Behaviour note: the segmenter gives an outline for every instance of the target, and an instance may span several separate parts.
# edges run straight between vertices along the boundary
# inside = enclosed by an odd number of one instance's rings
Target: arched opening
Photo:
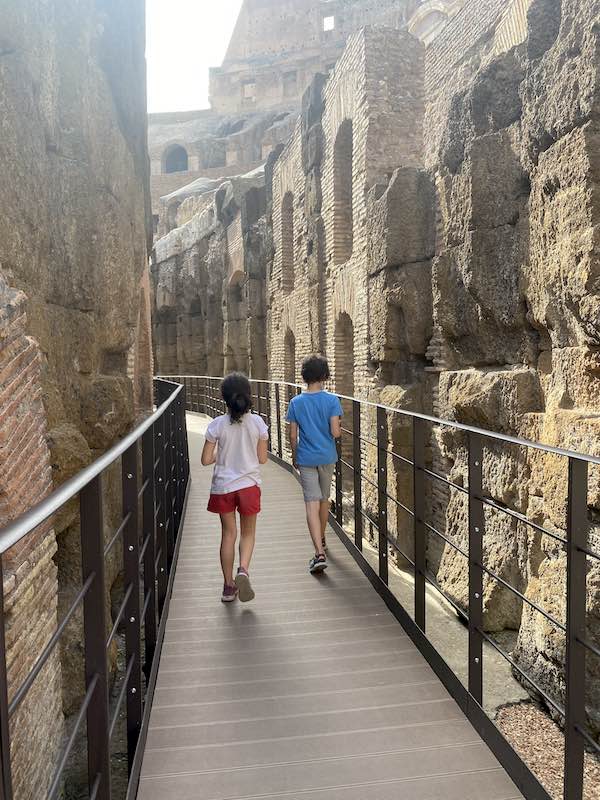
[[[351,258],[353,247],[353,128],[352,121],[347,119],[340,125],[334,146],[333,180],[334,184],[334,218],[333,241],[333,255],[335,264],[342,264]]]
[[[282,290],[288,292],[294,288],[294,197],[293,193],[288,191],[284,196],[281,208],[281,236]]]
[[[163,172],[167,174],[188,171],[188,154],[184,147],[177,145],[172,145],[165,153],[163,159],[164,163]]]
[[[341,313],[337,319],[334,334],[334,370],[335,388],[338,393],[350,397],[354,397],[354,332],[353,323],[348,313]],[[348,434],[344,434],[342,441],[342,456],[347,463],[352,463],[353,453],[353,446],[352,437]],[[351,431],[353,427],[352,422],[353,411],[352,402],[348,400],[341,400],[344,413],[344,428]],[[352,476],[348,474],[348,470],[344,470],[344,482],[352,481]]]

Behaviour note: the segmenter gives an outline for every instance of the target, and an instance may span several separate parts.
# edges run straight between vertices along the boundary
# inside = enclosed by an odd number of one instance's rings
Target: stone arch
[[[162,158],[162,170],[163,174],[168,174],[180,172],[187,172],[189,169],[189,157],[186,148],[179,144],[172,144],[165,149]]]
[[[334,331],[334,379],[336,392],[350,397],[354,396],[355,389],[354,380],[355,359],[354,350],[354,325],[349,313],[343,312],[337,316]],[[345,461],[351,464],[353,455],[353,445],[351,436],[345,434],[342,439],[342,455]],[[342,406],[344,413],[344,428],[352,431],[352,401],[342,399]]]
[[[446,25],[451,17],[464,5],[464,0],[426,0],[415,12],[408,23],[408,31],[427,46],[435,39]]]
[[[281,254],[282,276],[282,289],[287,292],[291,291],[294,287],[294,194],[289,190],[284,196],[281,205]]]
[[[342,264],[350,259],[353,249],[353,124],[351,119],[345,119],[340,126],[334,143],[333,164],[333,180],[334,196],[333,219],[333,258],[335,264]]]

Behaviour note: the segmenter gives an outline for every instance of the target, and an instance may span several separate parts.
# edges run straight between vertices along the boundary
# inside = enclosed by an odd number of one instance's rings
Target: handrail
[[[122,439],[101,456],[74,476],[66,481],[43,500],[19,517],[0,530],[0,555],[6,552],[54,514],[66,503],[74,497],[137,442],[144,433],[151,428],[154,423],[161,418],[165,411],[183,391],[183,386],[179,385],[164,403],[159,406],[156,410]]]
[[[371,407],[375,409],[379,408],[411,418],[454,428],[469,433],[480,435],[506,443],[538,450],[565,457],[576,458],[582,461],[600,466],[600,457],[529,440],[519,437],[499,433],[457,422],[417,412],[376,403],[359,398],[348,396],[335,392],[340,399],[351,401],[359,401],[361,405]],[[285,386],[296,389],[304,389],[303,385],[284,381],[276,381],[251,378],[251,382],[276,386]],[[182,379],[221,380],[221,376],[189,375],[176,376]],[[164,380],[169,380],[173,377],[157,376]]]
[[[83,669],[86,693],[76,713],[75,725],[62,749],[49,786],[36,787],[40,797],[53,800],[63,782],[63,774],[84,721],[87,725],[88,749],[88,786],[90,799],[111,800],[111,739],[122,709],[125,717],[129,774],[127,798],[133,800],[137,787],[178,554],[190,480],[185,406],[185,386],[168,381],[155,380],[158,407],[106,453],[0,532],[0,584],[3,578],[2,554],[26,537],[65,504],[77,498],[79,505],[79,530],[82,586],[38,656],[32,652],[32,664],[19,686],[13,688],[9,702],[4,597],[0,593],[0,800],[16,800],[17,789],[12,776],[11,728],[23,722],[17,717],[32,688],[77,613],[82,610]],[[105,559],[121,538],[124,585],[122,601],[115,619],[107,619]],[[108,492],[116,488],[113,482],[102,483],[105,471],[119,459],[121,520],[116,532],[105,543],[104,506]],[[108,652],[120,632],[127,665],[115,712],[110,720]],[[146,683],[142,679],[142,668],[146,675]]]

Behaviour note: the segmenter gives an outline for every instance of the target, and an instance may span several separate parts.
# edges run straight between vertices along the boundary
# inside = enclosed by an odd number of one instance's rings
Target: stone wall
[[[598,153],[596,125],[593,112],[598,98],[597,23],[600,6],[596,1],[536,0],[528,8],[528,34],[523,44],[501,53],[494,25],[481,52],[477,69],[449,99],[447,115],[443,119],[436,162],[440,228],[433,282],[436,335],[440,343],[436,363],[440,370],[438,411],[442,416],[568,448],[598,453],[598,348],[600,344],[600,302],[595,251],[597,203],[595,188]],[[565,612],[565,554],[547,537],[541,537],[514,520],[490,513],[486,528],[486,559],[495,572],[563,621]],[[485,453],[484,474],[488,495],[556,532],[565,532],[566,460],[506,448]],[[485,586],[486,627],[493,631],[511,628],[520,631],[515,657],[523,667],[533,670],[541,684],[564,701],[564,636],[492,579]],[[466,603],[466,573],[448,549],[442,555],[438,578],[460,603]],[[446,436],[441,446],[452,475],[461,485],[466,479],[466,456],[462,437]],[[464,544],[465,503],[453,492],[444,510],[446,534]],[[600,634],[595,587],[598,567],[589,563],[589,637],[597,641]],[[598,728],[598,664],[588,660],[591,723]],[[598,476],[592,469],[590,496],[591,541],[597,540]]]
[[[141,0],[125,4],[113,0],[46,2],[26,0],[3,5],[0,38],[0,113],[3,122],[0,156],[3,172],[0,201],[0,526],[17,516],[114,443],[149,405],[151,384],[147,250],[150,215],[146,142],[144,8]],[[79,535],[76,508],[70,506],[10,554],[3,564],[10,693],[14,692],[45,645],[69,602],[80,587]],[[52,657],[12,722],[15,797],[26,800],[44,796],[55,766],[64,710],[69,714],[80,699],[83,670],[79,629],[76,623],[63,638],[62,666]],[[105,513],[107,535],[113,531],[122,511],[107,499]],[[115,559],[108,566],[109,582],[115,581],[120,565]]]

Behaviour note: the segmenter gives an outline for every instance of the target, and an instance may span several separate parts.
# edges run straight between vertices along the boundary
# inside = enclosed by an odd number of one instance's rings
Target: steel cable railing
[[[157,410],[103,456],[60,487],[38,505],[0,531],[0,570],[3,576],[2,555],[29,536],[73,498],[79,497],[82,587],[21,685],[17,687],[9,701],[3,599],[0,594],[0,800],[19,800],[13,792],[10,722],[55,650],[77,611],[83,606],[83,633],[85,694],[57,764],[48,792],[43,797],[53,800],[62,793],[65,771],[79,738],[87,731],[88,791],[89,800],[111,800],[111,741],[124,709],[125,713],[129,772],[128,798],[135,798],[168,606],[168,587],[173,578],[181,520],[184,516],[189,478],[185,387],[158,378],[155,382]],[[105,543],[102,476],[110,466],[119,460],[121,469],[122,520],[115,531]],[[106,610],[105,559],[120,540],[123,552],[124,590],[122,603],[109,629]],[[109,702],[108,650],[121,628],[125,629],[125,675],[113,710]],[[162,509],[158,525],[156,508]],[[168,471],[169,482],[163,481]]]
[[[563,721],[565,735],[564,800],[583,800],[585,747],[600,755],[600,745],[589,732],[586,710],[586,656],[600,657],[600,648],[590,639],[586,629],[586,597],[587,559],[600,560],[600,555],[588,544],[588,474],[590,466],[600,466],[600,458],[493,432],[458,423],[339,395],[340,399],[352,404],[352,425],[344,424],[343,437],[351,440],[352,462],[348,457],[351,449],[339,450],[331,519],[341,538],[487,742],[529,800],[550,800],[549,794],[483,710],[485,642],[511,667]],[[502,514],[559,544],[567,553],[565,623],[485,563],[486,509]],[[525,448],[563,459],[569,464],[566,491],[567,511],[563,536],[514,509],[508,508],[484,491],[484,461],[490,445]],[[494,581],[564,635],[564,705],[556,700],[484,629],[484,582]],[[466,688],[427,638],[426,585],[432,587],[453,608],[468,628],[468,679]],[[302,388],[294,383],[252,380],[254,406],[269,425],[271,457],[290,469],[285,418],[288,402]],[[436,482],[464,496],[468,505],[466,545],[462,546],[427,521],[428,482]],[[431,436],[427,426],[457,430],[464,434],[468,460],[466,486],[460,485],[435,469],[426,456]],[[429,534],[463,558],[468,575],[468,601],[464,607],[445,591],[430,571],[426,554]],[[185,385],[189,410],[213,417],[226,411],[219,392],[220,378],[212,376],[180,376],[168,378]],[[389,549],[398,553],[414,570],[414,621],[389,590]],[[410,557],[389,532],[388,506],[390,502],[412,521],[414,556]],[[413,509],[391,493],[388,479],[389,459],[411,469]],[[389,435],[388,417],[396,416],[412,426],[412,460],[395,451]],[[376,571],[363,554],[365,521],[376,533],[377,567]],[[364,469],[365,447],[375,451],[376,479],[369,477]],[[353,541],[349,540],[344,522],[344,499],[351,514]],[[375,507],[364,509],[364,487],[376,494]],[[370,422],[373,433],[364,428]]]

